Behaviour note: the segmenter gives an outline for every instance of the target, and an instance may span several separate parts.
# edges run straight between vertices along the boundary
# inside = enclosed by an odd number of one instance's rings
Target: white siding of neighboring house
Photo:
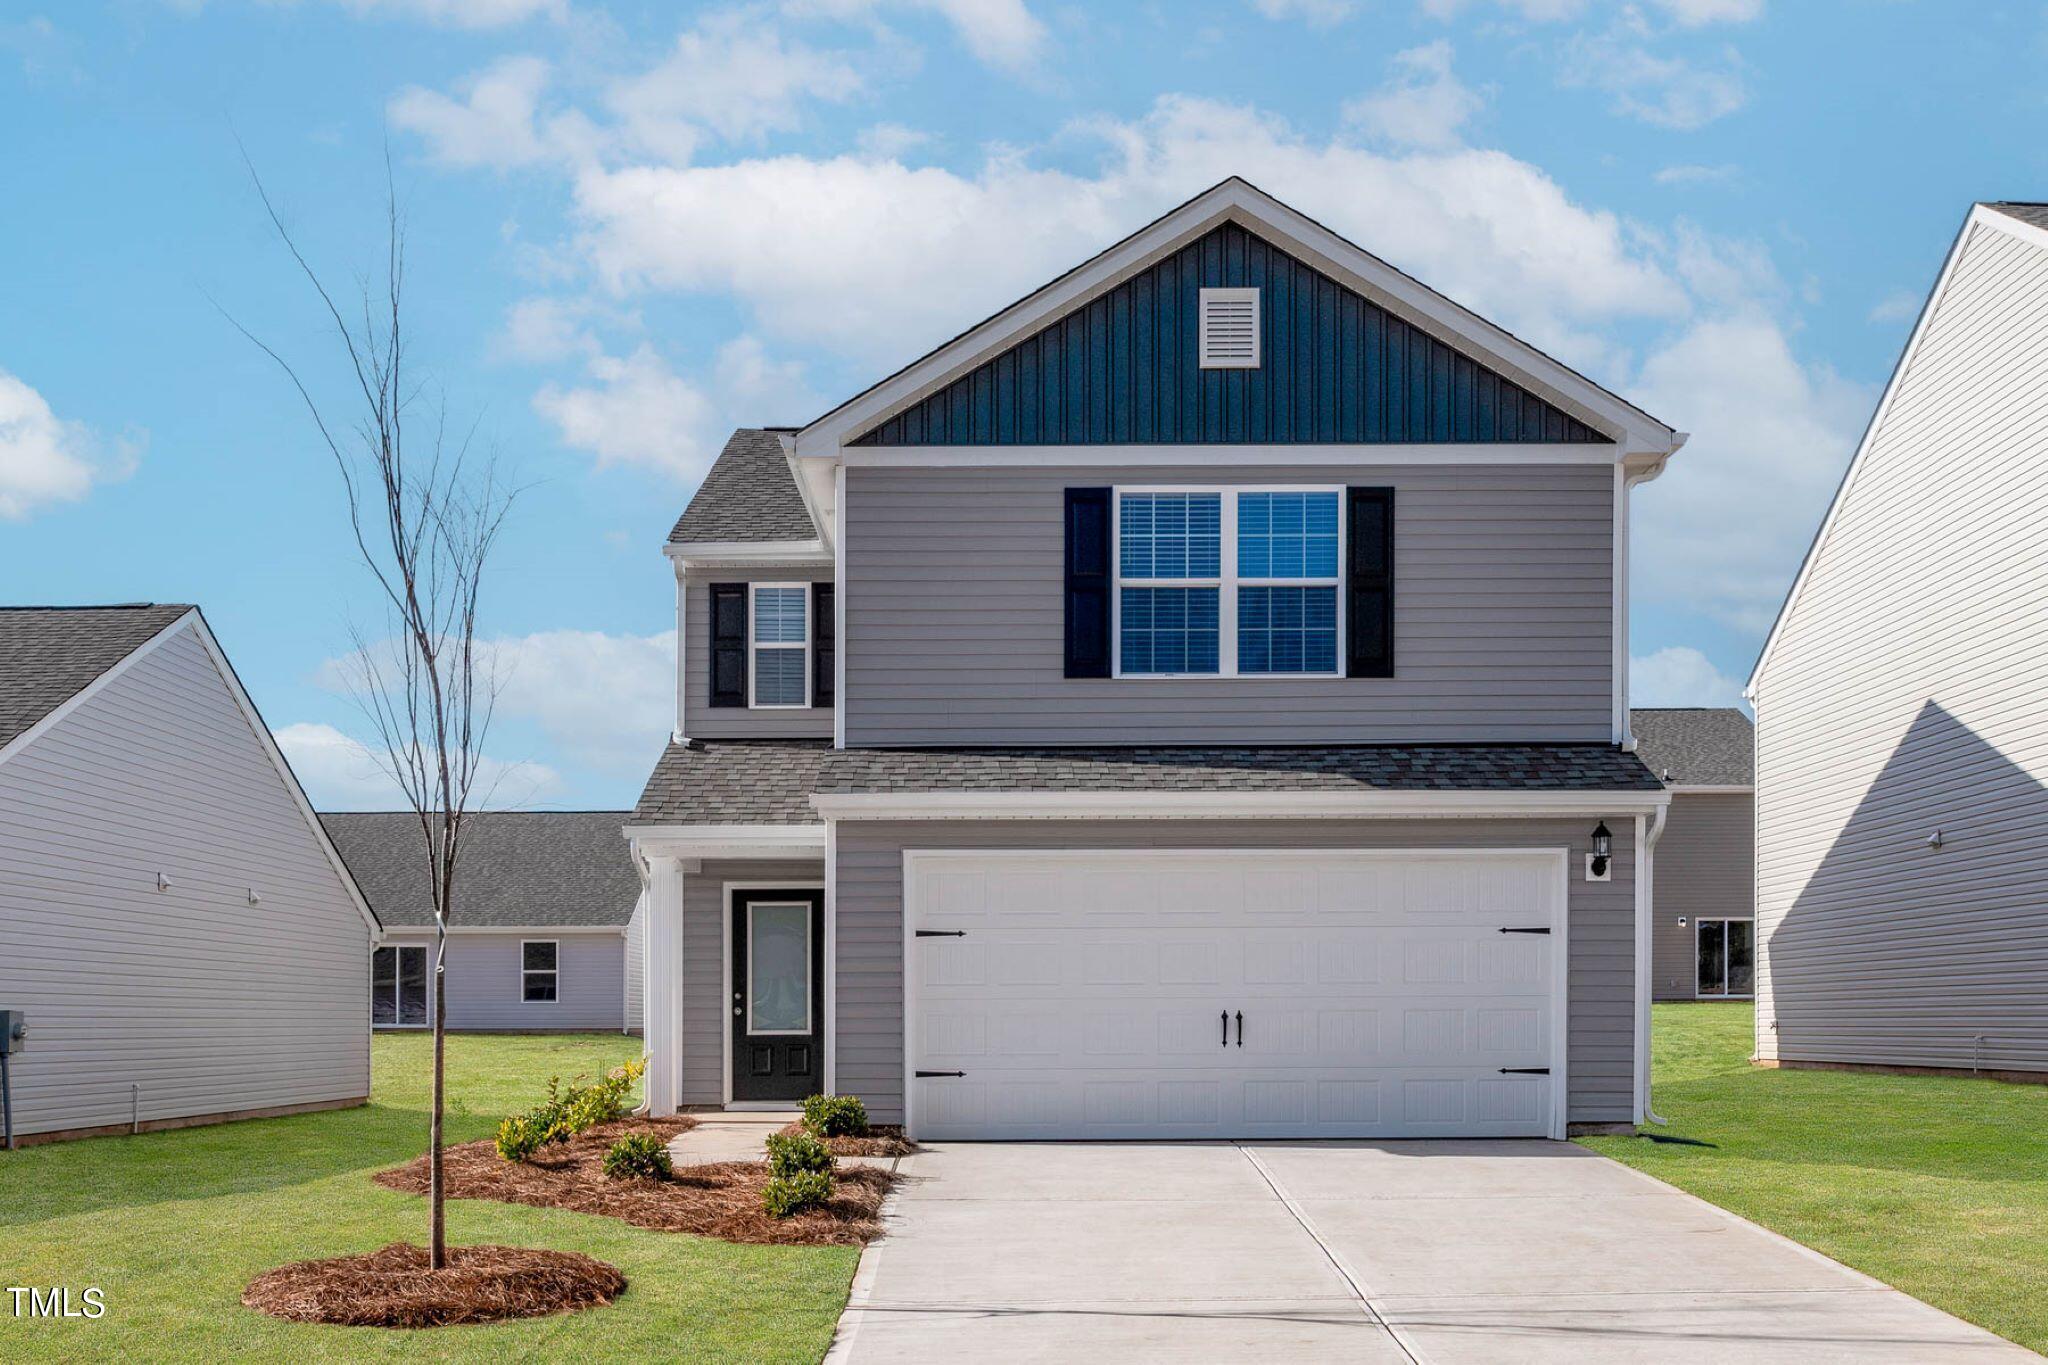
[[[624,1026],[626,938],[620,927],[571,930],[525,929],[451,934],[448,941],[446,972],[449,1029],[464,1031],[551,1031],[618,1030]],[[551,1003],[524,1001],[521,944],[530,939],[557,942],[557,999]],[[432,929],[408,927],[387,931],[387,944],[425,944],[431,972]]]
[[[17,1132],[33,1133],[152,1121],[364,1099],[371,1084],[367,995],[371,930],[198,634],[197,619],[188,616],[171,635],[0,765],[0,1005],[27,1011],[28,1038],[13,1068]]]
[[[1974,221],[1862,454],[1756,680],[1758,782],[1759,1056],[1769,1059],[2048,1070],[2048,673],[2048,247]]]
[[[644,1035],[644,999],[646,894],[643,890],[627,927],[624,966],[624,987],[625,1009],[623,1028],[628,1032]]]

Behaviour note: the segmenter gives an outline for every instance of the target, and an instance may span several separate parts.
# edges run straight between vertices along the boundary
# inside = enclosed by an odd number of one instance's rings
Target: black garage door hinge
[[[1499,1074],[1551,1075],[1551,1069],[1547,1067],[1525,1067],[1521,1068],[1503,1067],[1498,1069]]]
[[[966,1073],[962,1071],[916,1070],[913,1075],[918,1078],[943,1077],[964,1077]]]
[[[967,931],[961,930],[946,931],[919,929],[914,931],[914,936],[919,938],[930,937],[964,937]]]
[[[1540,927],[1501,927],[1498,932],[1502,934],[1515,934],[1548,935],[1553,931],[1547,926]]]

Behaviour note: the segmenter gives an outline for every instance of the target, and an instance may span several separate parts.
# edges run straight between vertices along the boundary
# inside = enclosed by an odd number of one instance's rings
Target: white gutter
[[[820,793],[810,803],[827,819],[1189,819],[1465,816],[1526,818],[1634,814],[1641,816],[1664,810],[1671,799],[1667,791],[1429,791],[1275,792],[1175,791],[1047,792],[977,790],[891,793]],[[635,834],[645,841],[649,832],[640,829]]]
[[[1666,825],[1669,806],[1659,806],[1651,816],[1637,816],[1636,934],[1635,961],[1636,1013],[1634,1035],[1635,1077],[1635,1106],[1639,1122],[1646,1121],[1665,1127],[1669,1122],[1651,1110],[1651,1028],[1653,985],[1651,967],[1653,953],[1654,873],[1654,849]]]

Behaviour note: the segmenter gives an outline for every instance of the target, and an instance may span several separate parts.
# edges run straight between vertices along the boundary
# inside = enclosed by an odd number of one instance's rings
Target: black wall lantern
[[[1592,844],[1593,854],[1590,867],[1591,875],[1596,878],[1604,877],[1607,873],[1610,859],[1612,833],[1602,820],[1592,833]]]

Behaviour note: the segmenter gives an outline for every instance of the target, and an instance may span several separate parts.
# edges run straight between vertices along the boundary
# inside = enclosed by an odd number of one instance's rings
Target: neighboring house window
[[[1117,674],[1121,676],[1340,676],[1343,653],[1340,567],[1343,559],[1342,490],[1341,489],[1119,490],[1117,496]]]
[[[751,636],[752,706],[756,708],[803,707],[808,706],[808,653],[807,604],[811,589],[805,584],[757,584],[752,587]]]
[[[530,1003],[551,1003],[558,1000],[558,958],[559,946],[556,941],[521,941],[522,988],[522,1001]]]
[[[417,1027],[427,1024],[426,951],[425,946],[382,946],[373,951],[372,976],[372,1026]]]

